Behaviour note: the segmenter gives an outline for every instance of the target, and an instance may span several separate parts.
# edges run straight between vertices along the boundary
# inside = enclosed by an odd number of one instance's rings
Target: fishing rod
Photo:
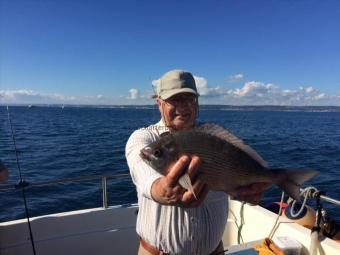
[[[36,251],[34,241],[30,220],[27,203],[25,188],[26,186],[27,188],[28,184],[27,182],[23,180],[22,175],[21,169],[19,161],[18,150],[17,150],[15,137],[11,120],[10,115],[9,108],[7,105],[7,110],[8,120],[10,125],[12,138],[13,143],[16,157],[16,161],[18,172],[19,178],[20,180],[16,187],[22,188],[22,194],[24,202],[25,213],[28,225],[28,226],[30,237],[33,253],[35,255],[36,255]]]
[[[300,188],[300,192],[307,195],[307,198],[317,198],[315,197],[319,196],[319,199],[324,201],[330,203],[340,206],[340,201],[336,199],[329,197],[325,195],[317,189],[314,187],[308,187],[304,189],[302,188]],[[311,192],[306,192],[309,191]]]

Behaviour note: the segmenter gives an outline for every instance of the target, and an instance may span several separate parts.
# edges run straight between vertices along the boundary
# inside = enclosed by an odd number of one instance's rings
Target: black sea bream
[[[205,124],[201,126],[188,131],[182,131],[171,133],[163,133],[158,140],[142,149],[140,155],[143,160],[153,168],[164,175],[170,164],[174,163],[182,155],[198,155],[203,160],[198,171],[201,176],[211,190],[224,191],[228,193],[239,187],[259,182],[263,182],[272,183],[278,186],[290,196],[298,200],[300,191],[299,189],[301,184],[319,173],[313,170],[299,169],[269,169],[266,163],[256,151],[225,129],[215,124]],[[192,191],[191,181],[186,173],[180,178],[179,183],[185,188]]]

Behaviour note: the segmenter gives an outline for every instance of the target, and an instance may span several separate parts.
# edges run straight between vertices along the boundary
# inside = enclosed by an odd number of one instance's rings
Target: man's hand
[[[208,192],[208,187],[203,182],[197,175],[198,171],[201,161],[199,157],[193,156],[191,159],[187,156],[181,156],[178,161],[167,170],[168,174],[156,180],[153,184],[151,190],[151,194],[154,200],[162,204],[169,205],[173,205],[183,207],[198,207],[202,203],[206,196]],[[186,170],[193,184],[193,188],[195,193],[197,197],[197,201],[191,192],[184,189],[178,183],[178,179],[184,174]]]
[[[255,183],[245,186],[240,187],[234,191],[229,194],[235,199],[242,201],[248,202],[254,204],[258,204],[260,201],[262,197],[263,192],[267,189],[273,184],[269,183],[266,183],[258,182],[260,183]]]

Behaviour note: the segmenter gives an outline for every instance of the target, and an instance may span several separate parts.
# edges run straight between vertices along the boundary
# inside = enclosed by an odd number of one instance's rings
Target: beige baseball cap
[[[197,91],[196,84],[193,75],[189,72],[188,72],[181,70],[171,70],[163,75],[160,80],[160,82],[157,87],[157,96],[161,98],[162,99],[167,99],[177,94],[182,93],[191,93],[199,97],[199,93]]]

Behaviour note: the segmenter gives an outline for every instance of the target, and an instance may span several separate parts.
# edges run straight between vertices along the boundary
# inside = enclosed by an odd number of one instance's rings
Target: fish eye
[[[154,156],[158,158],[162,156],[162,150],[158,149],[154,151]]]

